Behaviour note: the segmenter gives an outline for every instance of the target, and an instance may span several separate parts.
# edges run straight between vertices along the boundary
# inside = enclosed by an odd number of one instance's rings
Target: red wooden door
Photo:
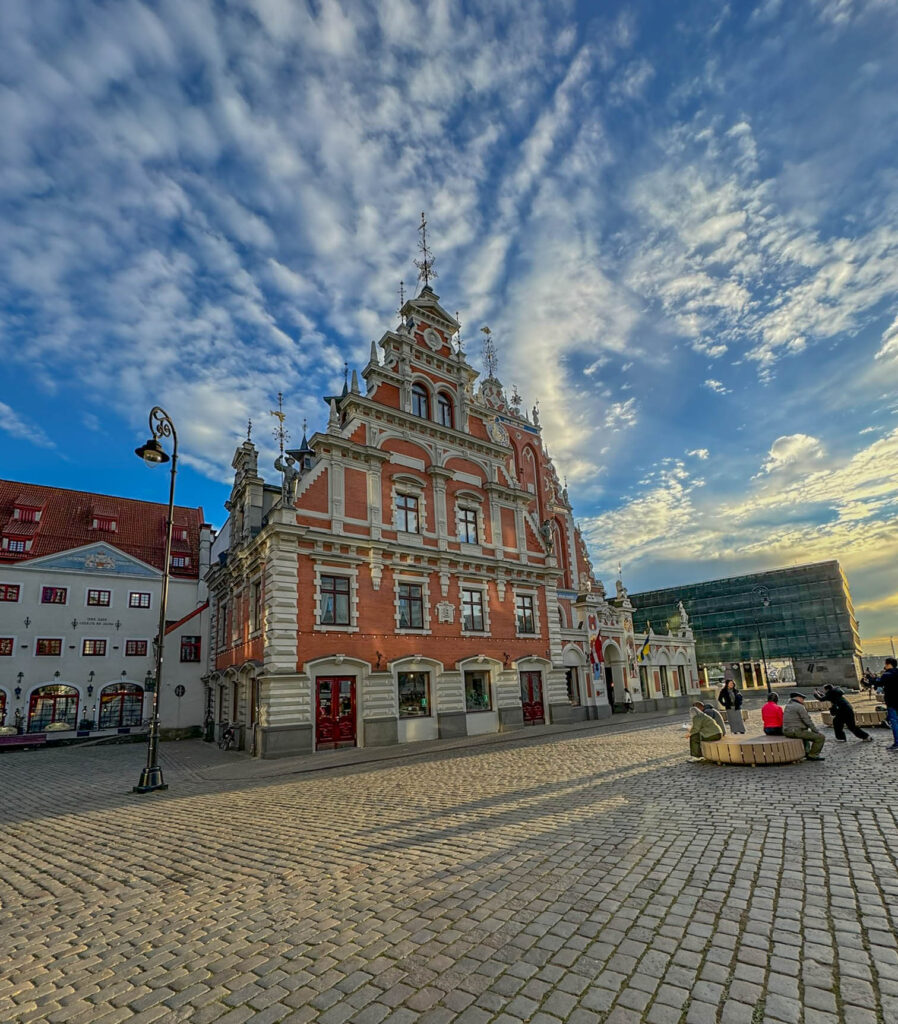
[[[524,725],[545,724],[545,715],[543,701],[541,672],[521,672],[521,694]]]
[[[316,749],[333,749],[339,747],[356,746],[356,704],[355,681],[354,677],[318,677],[316,681]]]

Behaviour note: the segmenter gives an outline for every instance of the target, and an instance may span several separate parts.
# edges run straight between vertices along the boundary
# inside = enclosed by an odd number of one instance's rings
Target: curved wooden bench
[[[763,735],[745,738],[728,736],[718,741],[702,743],[702,753],[706,760],[724,764],[755,765],[764,764],[790,764],[805,759],[805,746],[800,739]]]
[[[886,720],[886,713],[879,711],[860,711],[855,708],[855,718],[856,724],[860,727],[875,727],[883,724]],[[822,716],[823,724],[828,727],[832,727],[832,715],[828,712],[824,712]]]
[[[805,700],[804,705],[805,709],[810,712],[820,712],[829,707],[828,702],[823,702],[815,700]]]

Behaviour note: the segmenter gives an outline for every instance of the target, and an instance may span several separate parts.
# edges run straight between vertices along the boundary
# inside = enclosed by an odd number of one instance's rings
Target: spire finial
[[[273,437],[278,441],[281,455],[283,455],[286,443],[289,439],[289,435],[284,426],[284,422],[286,417],[283,408],[283,395],[280,391],[278,394],[278,410],[270,410],[270,415],[274,416],[278,421],[278,425],[273,431]]]
[[[249,417],[247,425],[247,434],[246,438],[247,442],[251,442],[252,424],[252,419]]]
[[[397,312],[401,319],[402,314],[402,310],[405,304],[404,284],[404,280],[400,280],[399,293],[399,307]]]
[[[484,363],[487,369],[487,377],[495,379],[495,373],[498,363],[492,336],[491,329],[486,325],[481,328],[481,332],[485,336],[484,340],[483,355]]]
[[[425,213],[422,212],[419,228],[421,235],[421,240],[418,246],[422,259],[414,261],[414,265],[418,268],[419,273],[418,276],[419,280],[423,280],[425,287],[429,287],[430,280],[438,276],[436,271],[433,268],[434,259],[427,245],[426,233],[427,225]]]

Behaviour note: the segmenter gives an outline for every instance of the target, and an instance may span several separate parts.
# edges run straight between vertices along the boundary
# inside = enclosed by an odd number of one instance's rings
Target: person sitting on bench
[[[712,718],[704,712],[705,704],[699,700],[690,708],[691,724],[689,735],[691,761],[700,761],[704,759],[702,753],[702,742],[714,742],[723,738],[724,732],[720,725]]]
[[[779,696],[775,693],[771,692],[768,696],[767,702],[762,706],[761,713],[765,735],[779,736],[783,735],[783,710],[779,705]]]
[[[802,739],[805,743],[806,759],[816,761],[826,759],[819,754],[825,743],[825,735],[814,726],[809,714],[804,705],[805,696],[801,693],[796,691],[790,695],[790,699],[783,711],[783,734],[787,737]]]

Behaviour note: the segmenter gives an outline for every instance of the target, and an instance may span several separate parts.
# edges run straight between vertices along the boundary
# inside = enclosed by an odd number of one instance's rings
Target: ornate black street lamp
[[[152,708],[148,731],[147,760],[138,784],[132,791],[141,794],[169,788],[164,783],[162,770],[158,763],[159,718],[159,701],[161,686],[164,641],[170,570],[175,482],[177,466],[177,435],[170,417],[161,407],[155,406],[149,414],[149,424],[151,435],[146,444],[136,449],[135,453],[150,465],[159,465],[171,461],[169,499],[167,516],[163,574],[157,639],[155,645],[155,677],[152,693]],[[170,437],[172,442],[172,454],[170,458],[158,440],[163,437]]]
[[[755,603],[753,616],[758,635],[765,678],[767,684],[768,696],[772,693],[772,689],[769,676],[762,635],[759,618],[759,614],[761,609],[769,608],[770,604],[769,589],[764,585],[753,587],[752,594]]]

